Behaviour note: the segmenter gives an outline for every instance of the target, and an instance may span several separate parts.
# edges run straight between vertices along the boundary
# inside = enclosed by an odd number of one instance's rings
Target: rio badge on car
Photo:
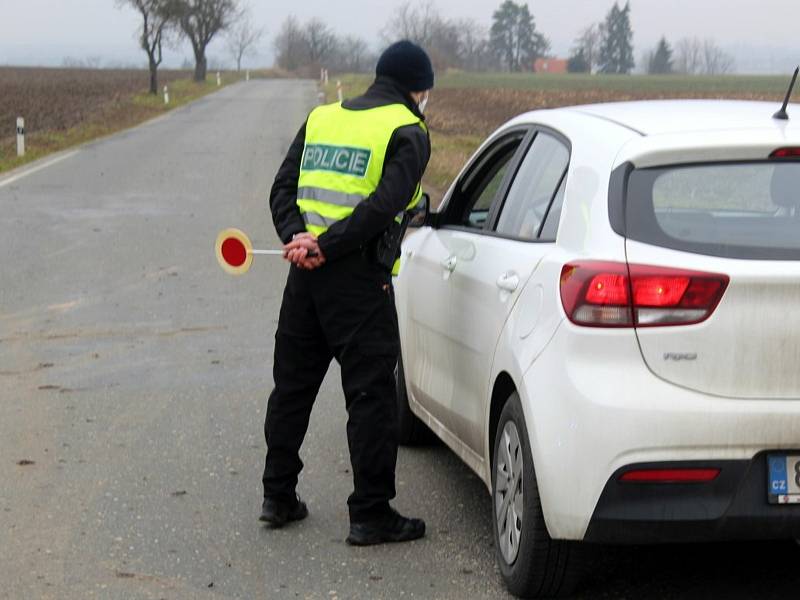
[[[769,478],[768,496],[770,504],[800,504],[800,455],[773,454],[768,456]]]

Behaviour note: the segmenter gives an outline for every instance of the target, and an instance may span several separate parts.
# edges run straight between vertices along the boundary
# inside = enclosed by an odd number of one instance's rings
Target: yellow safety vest
[[[318,107],[311,112],[306,125],[305,142],[298,183],[297,205],[303,217],[307,231],[319,236],[336,222],[350,216],[358,203],[364,200],[376,190],[383,172],[386,152],[393,134],[399,127],[417,124],[427,131],[425,124],[404,105],[399,103],[363,110],[349,110],[342,107],[340,102]],[[406,209],[414,208],[422,196],[422,189],[420,183],[409,202]],[[400,266],[397,261],[393,273]],[[402,212],[396,219],[402,219]]]

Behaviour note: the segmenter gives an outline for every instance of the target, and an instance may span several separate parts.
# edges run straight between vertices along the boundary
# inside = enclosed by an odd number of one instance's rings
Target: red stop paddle
[[[247,272],[251,266],[254,255],[284,256],[284,250],[262,250],[254,249],[247,235],[241,230],[234,228],[229,228],[220,232],[217,237],[215,248],[216,257],[221,267],[228,273],[234,275],[241,275]],[[316,256],[316,252],[310,251],[307,256]]]

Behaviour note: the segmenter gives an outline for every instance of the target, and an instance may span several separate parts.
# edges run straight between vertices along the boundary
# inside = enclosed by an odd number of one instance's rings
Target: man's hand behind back
[[[291,242],[284,246],[284,258],[300,268],[308,270],[312,270],[322,266],[325,262],[325,258],[319,247],[317,239],[313,234],[306,232],[296,235]]]

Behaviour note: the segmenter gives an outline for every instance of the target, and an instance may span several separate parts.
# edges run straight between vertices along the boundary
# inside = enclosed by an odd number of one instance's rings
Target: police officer
[[[391,45],[378,60],[375,82],[362,97],[314,109],[292,144],[272,186],[270,204],[273,220],[291,265],[281,307],[274,352],[274,389],[268,401],[265,434],[268,450],[263,478],[264,502],[260,519],[275,527],[307,517],[307,507],[294,490],[303,465],[298,453],[306,432],[313,403],[332,358],[340,364],[348,419],[347,434],[355,488],[348,500],[350,523],[349,544],[360,545],[407,541],[424,536],[425,521],[400,516],[388,503],[395,495],[395,468],[397,455],[394,371],[399,352],[399,337],[391,281],[392,264],[398,251],[397,245],[386,251],[387,232],[396,231],[404,211],[418,202],[422,193],[420,183],[430,156],[430,143],[423,113],[434,78],[431,61],[423,49],[407,40]]]

